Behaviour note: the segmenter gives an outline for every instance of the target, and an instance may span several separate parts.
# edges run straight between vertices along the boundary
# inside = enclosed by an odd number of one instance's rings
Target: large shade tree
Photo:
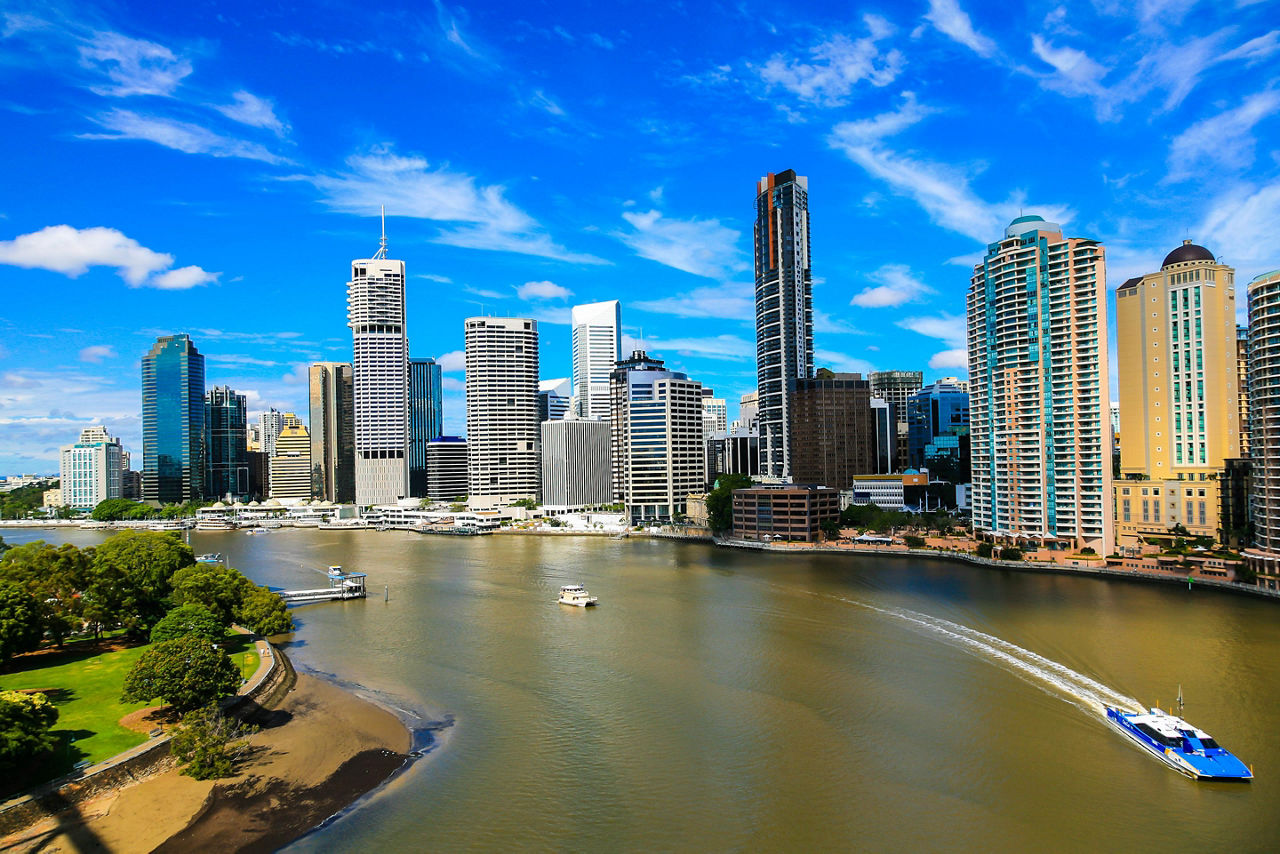
[[[126,677],[121,698],[123,702],[147,702],[160,699],[182,712],[193,710],[235,693],[241,682],[241,673],[224,651],[214,646],[206,639],[192,634],[153,645],[142,654]]]

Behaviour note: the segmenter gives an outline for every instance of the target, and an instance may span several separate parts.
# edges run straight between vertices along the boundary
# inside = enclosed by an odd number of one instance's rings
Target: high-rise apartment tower
[[[758,182],[754,239],[759,424],[762,474],[773,477],[789,477],[790,429],[789,394],[796,379],[807,379],[813,375],[813,325],[808,196],[808,179],[789,170],[767,175]]]
[[[469,498],[473,510],[505,506],[518,500],[537,499],[539,490],[539,461],[538,376],[539,362],[537,321],[524,318],[471,317],[465,320],[466,415]]]
[[[205,435],[207,446],[207,472],[205,488],[206,497],[220,499],[228,496],[236,500],[249,496],[249,474],[247,452],[247,414],[246,397],[223,385],[209,390],[205,397]]]

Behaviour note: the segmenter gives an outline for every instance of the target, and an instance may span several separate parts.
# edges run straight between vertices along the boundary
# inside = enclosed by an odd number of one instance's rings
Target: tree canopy
[[[12,655],[33,650],[37,648],[43,636],[45,620],[39,602],[20,585],[10,581],[0,581],[0,663],[6,663]]]
[[[715,534],[732,528],[732,490],[746,488],[752,485],[751,476],[742,474],[724,474],[719,477],[713,490],[707,495],[706,502],[709,526]]]
[[[34,757],[53,748],[56,740],[49,732],[58,719],[58,710],[44,694],[9,691],[0,691],[0,770],[13,770],[22,768]]]
[[[200,604],[227,624],[238,622],[261,636],[293,631],[293,622],[286,605],[279,595],[254,583],[237,570],[218,564],[197,564],[178,571],[173,577],[173,601],[177,604]]]
[[[198,604],[185,604],[170,610],[151,630],[150,638],[152,643],[157,643],[191,635],[213,642],[225,636],[228,624],[221,621],[207,608]]]
[[[158,698],[184,712],[204,706],[235,693],[241,682],[240,672],[224,651],[215,647],[206,639],[191,635],[157,643],[143,653],[125,679],[121,700],[125,702],[149,702]]]

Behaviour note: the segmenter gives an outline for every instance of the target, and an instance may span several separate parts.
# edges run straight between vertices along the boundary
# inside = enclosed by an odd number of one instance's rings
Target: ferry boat
[[[582,585],[567,585],[561,587],[558,602],[562,604],[582,607],[593,606],[597,605],[597,597],[592,597]]]
[[[1251,769],[1235,756],[1221,747],[1205,732],[1189,724],[1181,718],[1153,707],[1148,712],[1130,713],[1107,705],[1106,712],[1108,723],[1162,761],[1182,774],[1198,780],[1225,781],[1250,781],[1253,776]]]
[[[195,558],[197,563],[212,564],[223,563],[223,555],[220,553],[208,553],[199,555]]]

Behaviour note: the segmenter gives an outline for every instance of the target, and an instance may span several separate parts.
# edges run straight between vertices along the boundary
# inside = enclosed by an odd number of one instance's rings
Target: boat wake
[[[1146,711],[1140,702],[1086,675],[1077,672],[1064,665],[997,637],[948,620],[901,608],[885,608],[854,599],[835,597],[841,601],[888,616],[905,623],[912,629],[937,636],[980,658],[987,659],[1053,695],[1058,696],[1090,713],[1105,716],[1107,705],[1126,711],[1139,712]]]

